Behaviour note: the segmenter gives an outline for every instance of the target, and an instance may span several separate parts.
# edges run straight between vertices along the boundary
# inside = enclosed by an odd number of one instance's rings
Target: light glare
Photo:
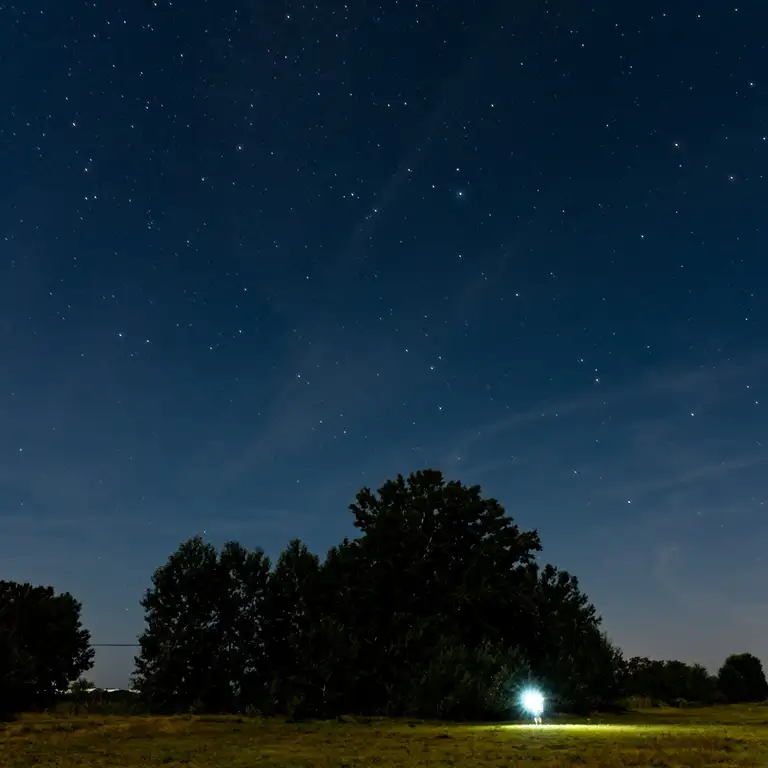
[[[523,708],[531,715],[536,718],[538,718],[542,715],[544,708],[544,697],[542,693],[535,689],[526,689],[521,696],[521,703]]]

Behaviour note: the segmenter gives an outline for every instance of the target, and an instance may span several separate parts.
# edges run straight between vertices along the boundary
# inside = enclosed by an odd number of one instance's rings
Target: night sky
[[[764,2],[427,1],[339,2],[10,0],[0,10],[0,577],[49,584],[78,596],[95,643],[132,643],[144,624],[138,602],[155,569],[181,541],[199,532],[218,545],[231,538],[275,556],[296,535],[320,554],[353,530],[347,506],[358,489],[429,465],[497,497],[521,526],[540,530],[546,559],[577,574],[625,654],[699,661],[715,669],[730,651],[768,656],[768,433],[768,183],[768,5]],[[99,648],[92,677],[101,685],[127,685],[134,648]]]

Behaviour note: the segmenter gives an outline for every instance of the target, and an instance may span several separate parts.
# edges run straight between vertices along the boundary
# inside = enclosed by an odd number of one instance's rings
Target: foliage
[[[3,581],[0,584],[0,715],[7,717],[18,711],[40,710],[52,704],[60,692],[66,690],[70,683],[93,665],[93,650],[90,646],[90,634],[81,625],[81,606],[70,593],[55,594],[53,588]]]
[[[623,681],[626,693],[630,696],[640,699],[647,699],[657,705],[671,705],[681,703],[692,705],[703,706],[715,703],[718,699],[718,681],[700,664],[688,665],[679,661],[657,661],[635,656],[628,661],[624,669]]]
[[[483,497],[479,487],[446,481],[438,470],[427,470],[389,480],[375,493],[364,487],[350,506],[358,536],[331,548],[323,563],[299,540],[291,541],[272,569],[261,549],[250,552],[232,542],[219,551],[199,538],[184,543],[156,573],[143,602],[147,619],[134,681],[147,705],[160,712],[256,712],[287,715],[294,719],[335,716],[350,712],[362,715],[455,718],[506,718],[515,713],[517,694],[524,681],[537,680],[556,709],[585,713],[617,705],[624,694],[657,702],[708,704],[718,699],[717,683],[702,666],[634,658],[627,663],[602,630],[600,617],[573,575],[536,560],[541,544],[536,531],[522,531],[496,500]],[[739,701],[758,692],[756,669],[737,656],[721,672],[721,681]]]
[[[345,595],[338,618],[357,643],[358,680],[349,702],[353,711],[391,715],[400,714],[410,707],[407,694],[414,679],[426,672],[438,651],[445,651],[446,643],[454,649],[513,646],[508,627],[520,614],[519,600],[528,578],[527,569],[540,545],[536,532],[521,532],[494,499],[483,499],[478,486],[468,487],[456,482],[446,483],[439,472],[429,470],[388,481],[376,494],[367,489],[361,490],[351,508],[360,537],[339,547],[334,568]]]
[[[531,675],[528,663],[518,651],[486,642],[476,647],[453,643],[449,638],[439,641],[426,665],[409,682],[402,692],[403,698],[398,708],[403,714],[413,717],[435,718],[455,721],[465,719],[478,721],[487,719],[504,720],[514,716],[517,708],[516,695],[522,685]]]
[[[78,695],[90,692],[96,688],[95,684],[85,678],[81,677],[71,683],[68,690],[70,694]]]
[[[325,681],[324,666],[316,666],[313,652],[316,635],[313,630],[323,618],[318,612],[317,594],[320,565],[319,560],[300,540],[292,540],[279,558],[273,571],[269,577],[265,607],[267,655],[269,660],[271,709],[299,717],[320,714],[323,709],[322,692]]]
[[[376,493],[364,488],[350,507],[359,536],[333,547],[323,563],[298,540],[291,541],[271,571],[264,555],[228,543],[220,553],[198,538],[187,542],[156,573],[142,604],[148,616],[134,681],[148,703],[159,711],[255,711],[286,714],[295,718],[338,715],[347,712],[371,715],[469,718],[508,717],[514,707],[516,685],[530,676],[544,681],[564,706],[587,710],[618,696],[619,654],[600,631],[600,619],[572,575],[534,561],[541,544],[536,531],[521,531],[496,500],[482,497],[480,487],[445,481],[440,471],[426,470],[388,481]]]
[[[219,712],[237,710],[250,703],[263,700],[268,683],[264,615],[270,562],[260,550],[249,552],[235,542],[226,543],[220,553],[197,537],[184,543],[153,575],[152,586],[142,600],[148,626],[139,639],[141,651],[136,660],[135,686],[147,702],[160,711],[192,711]]]
[[[197,537],[183,543],[155,573],[142,602],[146,620],[133,682],[140,696],[125,692],[112,697],[78,676],[93,665],[88,633],[80,626],[80,605],[68,594],[55,596],[52,589],[0,581],[0,710],[45,708],[71,683],[67,704],[70,712],[112,712],[284,714],[295,720],[346,715],[455,719],[506,719],[516,716],[521,687],[535,683],[544,689],[552,711],[582,714],[618,707],[624,697],[657,705],[700,706],[720,701],[753,702],[767,698],[768,688],[760,660],[749,654],[729,656],[716,679],[701,666],[635,657],[626,662],[602,629],[600,617],[572,574],[536,560],[542,546],[536,531],[522,531],[496,500],[483,497],[479,487],[446,481],[438,470],[425,470],[386,482],[376,493],[364,487],[350,506],[358,536],[331,548],[323,562],[298,539],[291,541],[272,567],[264,553],[229,541],[219,550]]]
[[[108,690],[96,688],[68,695],[60,699],[53,711],[57,715],[71,716],[76,715],[100,715],[123,716],[145,714],[149,711],[146,703],[134,692],[126,690]]]
[[[718,681],[720,689],[727,701],[734,703],[763,701],[768,698],[768,686],[761,661],[753,655],[748,653],[729,655],[718,674]]]
[[[614,702],[620,697],[622,656],[600,629],[600,620],[594,608],[579,588],[578,579],[549,565],[529,569],[534,582],[531,624],[534,630],[529,637],[529,645],[523,647],[528,658],[550,694],[562,708],[572,712],[587,712]]]

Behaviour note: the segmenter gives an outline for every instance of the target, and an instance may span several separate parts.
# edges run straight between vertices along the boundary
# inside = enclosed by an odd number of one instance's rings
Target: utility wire
[[[97,644],[91,643],[90,646],[93,647],[140,647],[139,643],[125,644],[112,643],[106,644]]]

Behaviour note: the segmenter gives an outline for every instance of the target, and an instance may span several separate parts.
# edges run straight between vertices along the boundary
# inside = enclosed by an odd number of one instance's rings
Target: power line
[[[90,646],[93,647],[140,647],[139,643],[125,644],[112,643],[104,644],[97,644],[91,643]]]

